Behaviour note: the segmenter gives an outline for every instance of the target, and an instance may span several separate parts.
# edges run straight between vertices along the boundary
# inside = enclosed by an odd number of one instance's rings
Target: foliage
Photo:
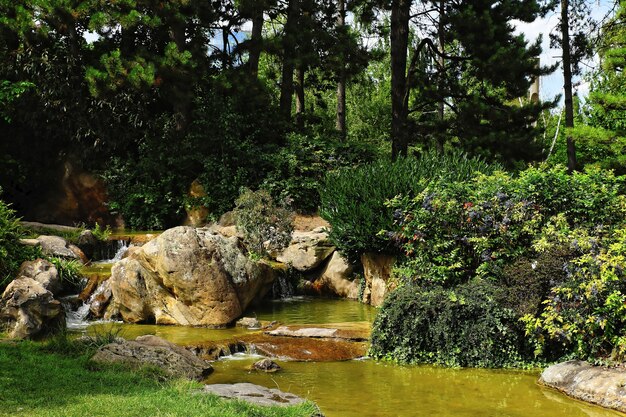
[[[64,284],[67,284],[76,289],[80,288],[82,278],[83,278],[81,271],[82,264],[77,260],[60,258],[55,256],[46,258],[56,267],[59,277]]]
[[[526,333],[535,346],[535,354],[555,358],[567,354],[586,360],[597,361],[601,359],[622,362],[626,359],[626,279],[624,271],[624,263],[626,259],[626,229],[618,229],[613,233],[596,236],[589,236],[576,230],[563,230],[559,237],[583,253],[565,267],[566,279],[553,287],[545,302],[543,311],[538,316],[526,315],[522,318],[526,326]]]
[[[254,192],[248,189],[243,189],[241,194],[237,200],[234,212],[238,229],[242,232],[249,251],[261,255],[279,251],[285,248],[290,242],[293,229],[293,213],[286,208],[286,204],[277,205],[267,191],[261,190]]]
[[[98,240],[103,242],[107,241],[110,236],[112,232],[111,228],[108,224],[104,227],[105,228],[101,227],[99,223],[96,223],[93,229],[91,230],[94,237]]]
[[[500,278],[504,267],[522,256],[531,257],[551,231],[567,225],[590,228],[620,223],[625,215],[626,201],[621,192],[623,180],[606,171],[591,167],[586,172],[567,175],[564,167],[529,168],[516,177],[501,172],[490,175],[480,174],[467,183],[436,183],[427,187],[414,198],[394,198],[388,205],[395,210],[395,225],[384,234],[401,247],[407,259],[400,273],[404,278],[426,280],[453,285],[467,281],[473,277]]]
[[[355,168],[345,169],[329,173],[321,192],[321,206],[320,213],[332,226],[330,237],[338,248],[352,261],[357,260],[366,251],[379,252],[394,251],[389,239],[378,234],[382,230],[390,230],[393,224],[393,209],[384,205],[387,200],[399,195],[415,196],[430,184],[447,183],[469,179],[477,171],[488,173],[493,171],[495,167],[478,158],[470,158],[458,152],[441,155],[430,151],[417,158],[410,157],[391,162],[385,160]]]
[[[293,207],[299,211],[307,213],[313,213],[317,211],[320,203],[320,188],[326,174],[330,171],[345,167],[354,167],[366,162],[373,160],[374,151],[367,145],[357,142],[339,142],[334,132],[311,132],[303,133],[290,133],[287,138],[287,146],[282,148],[271,158],[273,167],[261,186],[268,191],[279,200],[290,199]]]
[[[498,291],[494,285],[486,281],[478,279],[449,290],[439,286],[420,286],[406,285],[396,290],[388,296],[376,318],[371,341],[370,355],[376,358],[394,359],[406,363],[431,363],[453,366],[503,367],[520,365],[526,357],[526,352],[523,339],[523,331],[514,312],[499,305],[496,300]]]
[[[0,389],[3,393],[3,400],[0,404],[0,414],[5,415],[37,417],[79,417],[97,414],[103,417],[114,417],[125,415],[138,417],[167,416],[212,417],[307,417],[315,415],[319,410],[310,402],[291,407],[261,407],[242,402],[224,400],[212,395],[197,395],[201,385],[194,382],[180,380],[160,381],[154,378],[154,374],[141,370],[131,370],[123,366],[92,365],[88,355],[70,356],[45,352],[40,345],[30,342],[0,343],[0,367],[3,376],[0,380]],[[54,384],[45,384],[41,381],[54,381]]]
[[[19,223],[19,219],[15,216],[15,212],[4,201],[0,200],[0,292],[4,289],[10,280],[13,279],[23,261],[36,258],[36,249],[19,243],[19,239],[25,237],[25,232]]]
[[[566,273],[569,262],[575,257],[576,252],[567,246],[556,246],[541,252],[534,258],[526,257],[518,258],[511,264],[505,266],[499,284],[502,291],[501,296],[498,301],[504,307],[512,309],[518,316],[539,314],[543,309],[542,303],[548,296],[552,288],[563,283],[566,279]]]

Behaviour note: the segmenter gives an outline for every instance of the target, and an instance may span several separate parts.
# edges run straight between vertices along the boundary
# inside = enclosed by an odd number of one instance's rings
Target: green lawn
[[[310,403],[288,408],[272,407],[255,407],[242,402],[221,400],[215,396],[194,393],[201,384],[179,380],[159,382],[152,372],[132,371],[116,367],[95,366],[88,361],[87,356],[69,356],[49,353],[44,350],[42,344],[28,342],[14,343],[0,341],[0,416],[59,417],[157,417],[175,416],[230,417],[268,417],[275,416],[296,417],[313,416],[318,410]]]

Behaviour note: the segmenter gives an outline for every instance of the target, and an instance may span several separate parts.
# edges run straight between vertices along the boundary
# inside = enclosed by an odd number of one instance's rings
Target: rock
[[[226,238],[207,229],[197,229],[181,226],[166,231],[157,238],[114,265],[109,283],[112,293],[111,301],[104,318],[120,317],[127,322],[154,322],[158,324],[172,324],[202,326],[223,326],[237,319],[250,304],[259,300],[270,290],[276,274],[267,263],[251,261],[236,238]]]
[[[563,392],[568,395],[577,399],[626,413],[626,371],[622,369],[613,369],[593,366],[583,361],[573,360],[553,365],[544,370],[539,379],[539,383]]]
[[[110,286],[110,282],[107,280],[101,283],[94,292],[90,295],[89,299],[89,309],[91,314],[95,317],[100,318],[104,316],[106,309],[109,305],[112,297],[112,291]]]
[[[381,306],[387,293],[394,288],[388,286],[389,279],[391,276],[391,271],[395,262],[395,258],[389,255],[373,253],[366,253],[361,256],[361,260],[363,265],[365,281],[365,287],[362,301],[373,306]]]
[[[258,361],[253,364],[251,368],[254,370],[262,371],[268,373],[273,373],[278,371],[282,369],[279,365],[270,359],[266,358],[263,359]]]
[[[51,231],[61,233],[78,233],[81,229],[77,227],[68,226],[55,224],[48,224],[37,222],[21,221],[20,224],[24,227],[39,233],[48,233]]]
[[[18,273],[18,277],[25,277],[30,278],[40,283],[43,287],[54,295],[58,295],[62,290],[62,283],[55,266],[47,260],[41,259],[35,259],[37,260],[23,262]]]
[[[235,226],[236,222],[236,216],[234,212],[235,211],[229,211],[222,214],[222,215],[218,221],[217,224],[222,227]]]
[[[235,384],[212,384],[203,386],[203,392],[214,394],[223,398],[242,400],[256,405],[269,406],[289,406],[299,404],[305,401],[305,400],[293,394],[283,392],[277,389],[271,389],[249,383],[239,383]]]
[[[330,229],[330,225],[327,221],[316,215],[308,215],[296,214],[294,217],[293,224],[294,230],[301,231],[310,231],[324,229]]]
[[[354,268],[343,258],[339,252],[335,251],[320,277],[315,281],[314,286],[321,294],[342,297],[340,298],[358,299],[358,281],[351,279],[353,276]]]
[[[203,226],[207,223],[207,219],[210,213],[209,209],[207,207],[200,205],[190,205],[195,201],[201,201],[202,198],[207,196],[204,186],[196,179],[191,184],[187,195],[188,195],[190,204],[185,207],[187,213],[187,217],[184,222],[184,225],[196,227]]]
[[[350,341],[364,342],[368,340],[370,335],[370,329],[368,323],[360,323],[346,323],[341,327],[334,325],[326,327],[318,326],[281,326],[273,330],[265,332],[266,335],[275,336],[301,338],[325,338],[340,339]]]
[[[259,329],[263,328],[261,323],[258,319],[250,317],[243,317],[236,322],[236,326],[251,329]]]
[[[9,337],[19,339],[36,338],[63,328],[65,324],[65,315],[61,303],[53,298],[53,294],[32,278],[20,277],[9,284],[0,298],[0,326],[8,333]]]
[[[83,230],[80,234],[77,240],[77,245],[84,253],[87,258],[92,259],[100,244],[100,243],[91,230]]]
[[[368,346],[368,342],[357,342],[339,339],[313,338],[304,337],[300,338],[272,336],[265,334],[257,334],[239,338],[239,340],[251,349],[262,355],[273,358],[277,358],[290,361],[323,362],[351,360],[365,356],[367,352]]]
[[[38,247],[42,246],[41,245],[41,243],[36,239],[19,239],[19,243],[25,246]]]
[[[42,235],[36,238],[40,243],[43,253],[46,255],[79,260],[84,263],[87,263],[87,259],[83,252],[76,246],[67,242],[65,239],[57,236],[50,236]]]
[[[281,253],[275,256],[277,261],[290,265],[297,270],[303,272],[309,271],[317,267],[333,253],[335,249],[328,237],[328,235],[321,227],[310,232],[294,231],[289,246]]]
[[[97,363],[122,363],[134,367],[139,367],[143,365],[151,365],[160,368],[168,375],[174,377],[182,377],[195,380],[201,380],[207,377],[213,369],[210,363],[197,357],[188,350],[153,335],[139,336],[135,341],[118,341],[101,347],[91,359]]]
[[[286,326],[282,326],[274,330],[265,333],[272,336],[302,337],[315,338],[334,338],[337,333],[337,329],[327,328],[318,328],[314,327],[308,328],[300,328],[292,329]]]
[[[213,232],[220,234],[225,237],[229,238],[230,237],[238,237],[239,239],[243,239],[243,234],[238,230],[236,226],[221,226],[218,224],[213,224],[209,229]]]

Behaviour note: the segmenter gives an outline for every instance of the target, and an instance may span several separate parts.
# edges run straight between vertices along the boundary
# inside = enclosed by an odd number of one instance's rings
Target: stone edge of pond
[[[266,406],[290,406],[300,404],[308,400],[294,394],[250,383],[236,383],[232,384],[206,384],[200,392],[209,393],[213,394],[225,399],[233,399],[242,400],[255,405]],[[323,414],[319,410],[319,406],[315,405],[319,412],[314,417],[323,417]]]
[[[626,368],[609,368],[598,366],[594,366],[584,361],[573,360],[550,366],[543,371],[539,379],[539,384],[555,389],[579,400],[626,413]]]

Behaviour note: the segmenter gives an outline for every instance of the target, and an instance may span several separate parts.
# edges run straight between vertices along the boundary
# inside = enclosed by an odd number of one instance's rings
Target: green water
[[[83,276],[90,277],[96,275],[107,276],[111,276],[111,269],[113,265],[112,263],[94,262],[87,266],[82,266],[80,270]]]
[[[246,369],[254,360],[221,360],[214,364],[215,372],[207,379],[206,383],[224,383],[249,382],[269,387],[273,387],[302,396],[316,402],[327,417],[439,416],[470,417],[502,416],[537,417],[600,417],[617,416],[621,414],[572,400],[560,394],[536,385],[538,372],[503,371],[474,369],[455,370],[425,366],[401,366],[368,360],[341,362],[304,363],[300,362],[277,362],[283,367],[282,371],[272,374],[253,373]]]
[[[249,382],[269,387],[273,387],[305,397],[317,403],[327,417],[445,416],[498,417],[584,417],[601,417],[618,416],[622,414],[572,400],[561,394],[537,385],[538,372],[473,369],[456,370],[427,366],[402,366],[368,360],[358,360],[343,362],[277,362],[284,368],[280,373],[268,374],[251,372],[247,369],[257,358],[245,356],[222,359],[214,363],[215,372],[207,379],[206,383],[224,383]],[[251,309],[245,314],[266,321],[278,321],[285,324],[314,324],[372,322],[376,310],[356,302],[337,300],[302,298],[285,301],[267,303],[260,307]],[[244,329],[229,329],[217,330],[173,326],[115,325],[122,327],[124,337],[131,338],[143,334],[154,334],[178,344],[191,344],[203,341],[225,339],[250,332]],[[90,327],[89,332],[97,331],[97,325]]]

